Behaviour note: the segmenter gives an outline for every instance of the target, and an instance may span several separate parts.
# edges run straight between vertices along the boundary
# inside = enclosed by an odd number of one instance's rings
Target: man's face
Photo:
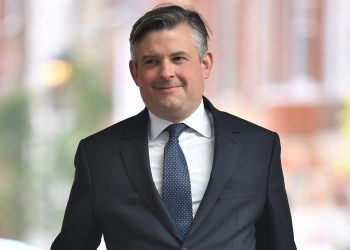
[[[212,57],[210,53],[206,53],[202,59],[200,59],[193,39],[192,29],[187,24],[181,24],[170,30],[153,31],[149,33],[140,41],[136,44],[136,62],[130,60],[130,71],[135,82],[140,89],[141,96],[145,104],[150,111],[161,118],[175,122],[182,120],[189,116],[200,104],[204,90],[204,82],[209,76],[212,64]]]

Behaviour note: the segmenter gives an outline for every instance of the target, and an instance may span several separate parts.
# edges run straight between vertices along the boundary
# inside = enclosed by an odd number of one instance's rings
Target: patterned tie
[[[164,149],[164,158],[163,181],[162,198],[170,214],[181,233],[183,240],[186,237],[192,221],[192,209],[191,186],[188,169],[185,157],[179,143],[178,139],[180,135],[187,127],[184,123],[170,125],[167,129],[169,132],[169,139]]]

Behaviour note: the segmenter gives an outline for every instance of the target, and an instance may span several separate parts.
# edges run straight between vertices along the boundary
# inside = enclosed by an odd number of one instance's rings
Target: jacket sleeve
[[[100,243],[102,233],[98,225],[94,216],[92,184],[89,167],[82,140],[78,147],[75,158],[75,175],[69,198],[64,217],[61,231],[52,244],[51,250],[96,250]]]
[[[292,221],[284,181],[283,173],[282,171],[280,155],[281,151],[280,141],[278,136],[275,132],[274,137],[273,149],[269,167],[267,193],[266,202],[264,210],[256,225],[256,250],[296,250],[296,246],[294,240]]]

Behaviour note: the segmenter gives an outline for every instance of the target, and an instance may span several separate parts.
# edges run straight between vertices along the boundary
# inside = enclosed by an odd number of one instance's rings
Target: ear
[[[131,60],[129,62],[129,69],[132,77],[136,85],[139,86],[138,83],[137,65],[136,65],[135,61]]]
[[[211,52],[206,52],[202,60],[201,65],[202,63],[202,67],[204,78],[204,79],[208,79],[210,75],[213,63],[213,57]]]

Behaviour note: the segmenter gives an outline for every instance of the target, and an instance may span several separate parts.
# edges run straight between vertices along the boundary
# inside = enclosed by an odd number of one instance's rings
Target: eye
[[[175,56],[173,59],[174,62],[177,63],[184,63],[182,62],[187,61],[187,58],[183,56]]]
[[[144,62],[144,64],[150,66],[155,65],[159,62],[157,60],[153,58],[148,58],[150,59],[146,59]]]

